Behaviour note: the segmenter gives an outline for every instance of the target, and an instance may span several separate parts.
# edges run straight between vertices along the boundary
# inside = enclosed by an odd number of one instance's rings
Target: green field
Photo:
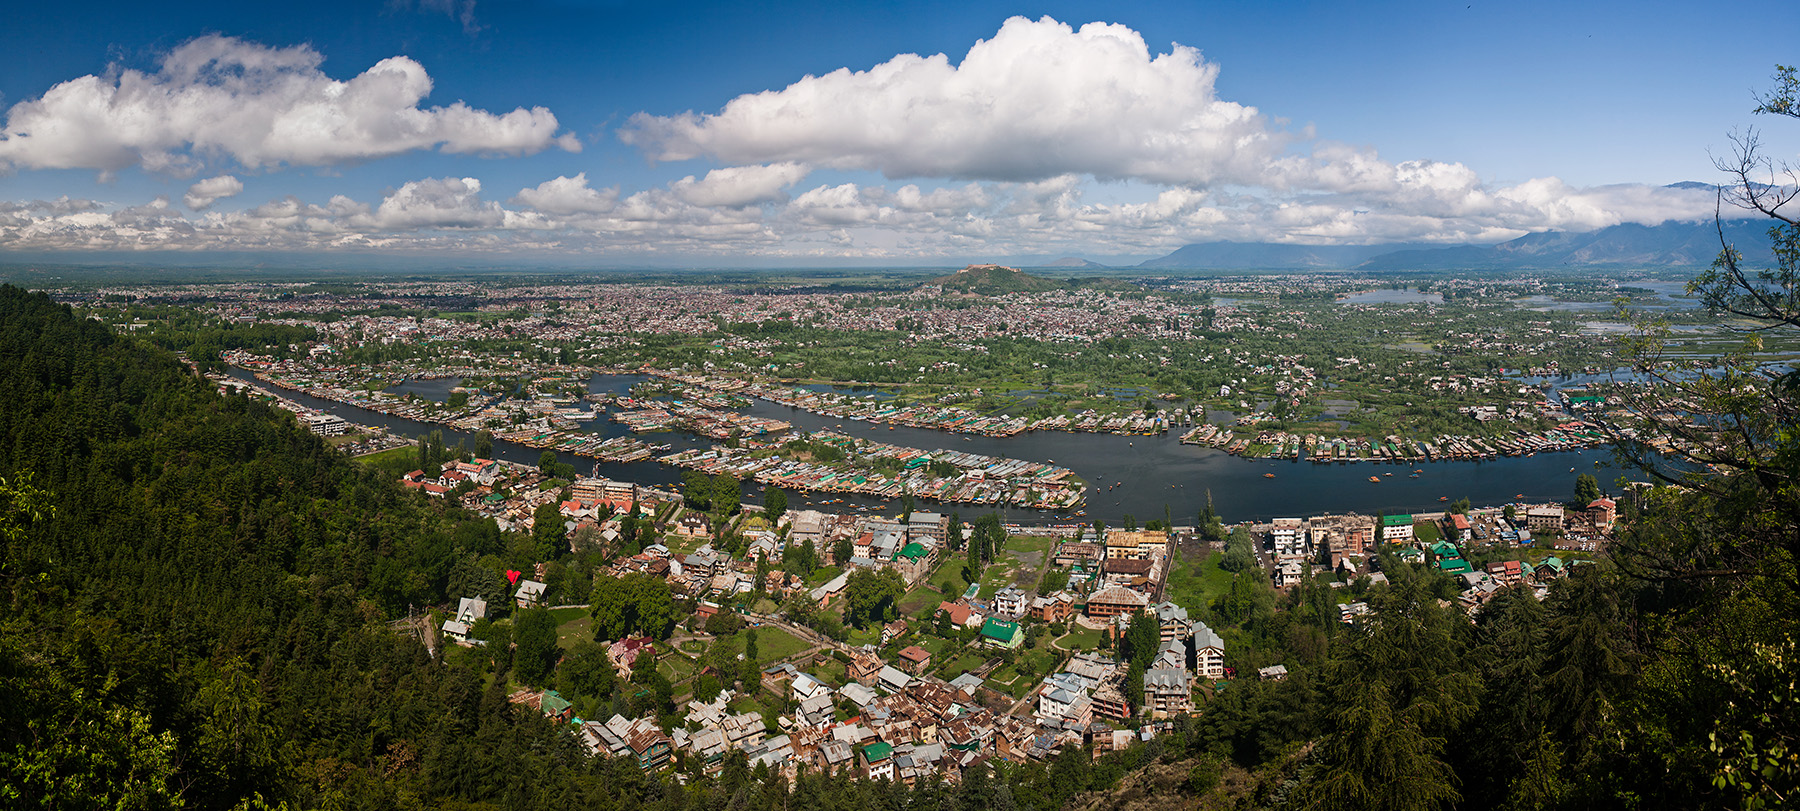
[[[411,446],[403,446],[355,458],[358,463],[388,472],[397,478],[418,467],[418,450]]]
[[[943,665],[938,668],[941,677],[948,681],[971,670],[980,666],[990,658],[985,652],[971,651],[951,659],[947,659]]]
[[[564,608],[552,609],[550,613],[557,623],[558,644],[565,649],[569,648],[579,641],[593,639],[591,627],[592,619],[588,609],[583,607]]]
[[[1097,649],[1102,638],[1103,631],[1078,626],[1074,626],[1074,630],[1054,641],[1057,646],[1067,650],[1078,651],[1089,651]]]
[[[1418,542],[1429,545],[1440,540],[1441,534],[1437,522],[1416,522],[1413,527],[1414,536]]]
[[[770,662],[786,658],[807,650],[812,645],[781,628],[766,625],[755,629],[757,633],[758,657],[761,661]]]
[[[679,656],[674,656],[661,659],[658,664],[658,670],[672,683],[678,683],[692,676],[696,668],[695,664],[686,659]]]
[[[1028,591],[1035,591],[1039,575],[1054,540],[1048,537],[1019,535],[1008,537],[998,557],[984,569],[981,579],[980,599],[990,599],[1002,588],[1012,586]]]
[[[951,599],[958,595],[945,596],[927,579],[922,579],[917,586],[903,596],[897,608],[902,617],[928,620],[940,602]]]
[[[1188,555],[1180,555],[1168,579],[1165,591],[1166,598],[1187,609],[1194,610],[1210,604],[1214,598],[1229,591],[1233,575],[1219,567],[1224,553],[1212,552],[1199,566],[1197,572]]]

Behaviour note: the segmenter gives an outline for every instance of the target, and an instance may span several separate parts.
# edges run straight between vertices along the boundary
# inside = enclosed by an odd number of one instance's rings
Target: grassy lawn
[[[979,599],[989,600],[1002,588],[1016,584],[1020,570],[1018,562],[1003,556],[988,565],[983,572]]]
[[[948,661],[940,669],[941,676],[947,681],[951,680],[983,664],[990,658],[983,652],[969,652]]]
[[[881,633],[881,628],[872,624],[868,628],[858,629],[853,626],[848,628],[848,634],[847,643],[853,647],[858,647],[865,644],[874,645],[879,645]]]
[[[1213,552],[1196,569],[1188,555],[1181,555],[1169,577],[1165,593],[1170,600],[1185,608],[1194,609],[1210,604],[1212,599],[1229,591],[1233,575],[1219,567],[1224,553]]]
[[[815,666],[806,672],[834,686],[841,686],[847,682],[847,669],[846,665],[833,659],[829,659],[824,662]]]
[[[1421,543],[1428,544],[1437,542],[1442,537],[1436,522],[1419,522],[1414,525],[1413,530],[1416,539]]]
[[[944,639],[940,637],[925,635],[916,640],[913,644],[932,653],[934,658],[943,653],[947,646],[951,644],[950,640]]]
[[[658,670],[673,683],[678,683],[690,677],[695,672],[695,664],[681,657],[677,656],[664,658],[658,663]]]
[[[698,640],[689,640],[681,643],[680,648],[681,652],[691,655],[699,655],[704,654],[708,647],[708,643]]]
[[[418,467],[418,449],[409,445],[355,458],[357,462],[389,472],[398,477]]]
[[[842,570],[838,567],[825,566],[815,570],[806,580],[807,585],[812,586],[818,586],[828,582],[840,574]]]
[[[1019,535],[1009,537],[1004,547],[1007,550],[1016,554],[1022,553],[1043,555],[1049,551],[1055,543],[1055,539],[1047,536],[1037,536]],[[1041,556],[1038,562],[1042,562]]]
[[[757,633],[758,657],[761,662],[770,662],[786,658],[799,653],[811,647],[809,643],[778,627],[766,626],[755,629]]]
[[[897,608],[902,616],[928,618],[939,603],[948,599],[927,580],[921,580],[919,584],[903,596]]]
[[[1065,649],[1079,651],[1089,651],[1097,649],[1102,638],[1103,631],[1077,626],[1070,633],[1057,639],[1056,644]]]
[[[710,539],[697,536],[689,536],[671,535],[663,542],[670,549],[671,555],[684,555],[689,554],[710,542]]]
[[[592,620],[587,608],[575,607],[571,608],[552,609],[551,614],[557,623],[558,645],[566,649],[580,641],[593,639]]]

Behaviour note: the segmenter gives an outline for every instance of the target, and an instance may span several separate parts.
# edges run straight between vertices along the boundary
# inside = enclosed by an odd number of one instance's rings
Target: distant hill
[[[1185,246],[1169,255],[1142,263],[1139,267],[1211,269],[1367,269],[1371,270],[1514,269],[1578,266],[1704,267],[1719,253],[1719,234],[1713,221],[1657,224],[1657,226],[1622,224],[1587,233],[1549,232],[1529,234],[1501,244],[1448,246],[1400,243],[1368,246],[1311,246],[1268,243],[1205,243]],[[1725,235],[1754,266],[1767,266],[1774,263],[1767,236],[1768,220],[1738,219],[1724,222]]]
[[[1156,268],[1235,269],[1349,269],[1380,255],[1400,250],[1428,247],[1424,245],[1396,244],[1361,246],[1307,245],[1259,243],[1212,242],[1185,246],[1166,256],[1141,263],[1138,267]]]
[[[1531,234],[1497,245],[1397,251],[1369,259],[1360,268],[1401,270],[1463,268],[1541,268],[1567,266],[1707,267],[1720,251],[1719,226],[1709,221],[1652,225],[1623,224],[1585,233],[1551,232]],[[1756,219],[1737,219],[1724,222],[1725,238],[1742,252],[1749,264],[1760,267],[1772,264],[1774,260],[1767,235],[1768,221]]]
[[[1044,267],[1061,268],[1104,269],[1110,269],[1110,266],[1077,257],[1063,257],[1049,263]]]
[[[986,295],[992,295],[1016,292],[1041,292],[1065,287],[1065,283],[1059,280],[1029,275],[1015,268],[990,264],[980,264],[969,266],[950,275],[931,279],[926,283],[940,285],[947,289]]]

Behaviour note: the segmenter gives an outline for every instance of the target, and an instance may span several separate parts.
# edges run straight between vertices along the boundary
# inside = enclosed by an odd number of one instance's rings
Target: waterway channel
[[[1411,464],[1314,464],[1310,462],[1241,459],[1211,448],[1180,444],[1178,430],[1157,437],[1039,431],[1006,438],[961,435],[925,429],[839,420],[757,399],[746,413],[790,422],[802,430],[832,430],[875,441],[925,449],[943,449],[1060,464],[1090,482],[1085,517],[1068,521],[1104,520],[1115,527],[1127,513],[1143,521],[1170,515],[1177,524],[1191,524],[1210,492],[1215,508],[1228,522],[1343,512],[1410,512],[1442,509],[1440,498],[1469,498],[1476,507],[1516,501],[1561,501],[1569,499],[1578,473],[1593,473],[1606,491],[1615,491],[1624,471],[1614,465],[1611,451],[1604,448],[1471,462],[1457,461]],[[283,389],[275,389],[296,402],[407,437],[441,429],[448,445],[463,440],[473,446],[473,435],[439,425],[400,418]],[[681,469],[648,461],[632,463],[598,463],[598,475],[666,487],[679,483]],[[790,505],[846,512],[858,507],[887,512],[898,511],[898,502],[830,494],[790,493]],[[710,446],[710,440],[682,433],[639,434],[645,440],[679,449]],[[496,439],[495,454],[508,461],[535,465],[542,451]],[[623,393],[646,376],[604,375],[590,381],[589,391]],[[1056,523],[1062,514],[1017,508],[998,510],[1006,520],[1024,523]],[[592,431],[606,437],[627,435],[624,427],[603,418],[588,424]],[[965,522],[985,508],[920,503],[917,508],[962,512]],[[597,469],[593,458],[561,453],[560,458],[584,473]],[[761,487],[750,481],[743,487],[747,501],[759,502]],[[233,367],[231,375],[253,381],[251,373]]]

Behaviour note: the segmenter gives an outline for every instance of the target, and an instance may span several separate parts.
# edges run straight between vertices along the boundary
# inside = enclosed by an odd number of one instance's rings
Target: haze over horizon
[[[397,0],[384,4],[323,3],[304,16],[211,1],[164,9],[108,2],[12,9],[0,42],[22,59],[0,78],[0,260],[252,255],[446,257],[479,263],[590,263],[597,266],[950,265],[1070,256],[1122,263],[1164,255],[1186,244],[1223,241],[1328,245],[1497,243],[1529,233],[1711,218],[1714,194],[1669,184],[1719,181],[1711,158],[1731,153],[1728,134],[1758,125],[1750,111],[1800,24],[1786,3],[1753,3],[1726,14],[1688,5],[1392,3],[1333,10],[1287,4],[966,4],[638,7],[612,2],[477,3],[473,0]],[[1800,160],[1800,140],[1771,131],[1763,147],[1776,160]]]

